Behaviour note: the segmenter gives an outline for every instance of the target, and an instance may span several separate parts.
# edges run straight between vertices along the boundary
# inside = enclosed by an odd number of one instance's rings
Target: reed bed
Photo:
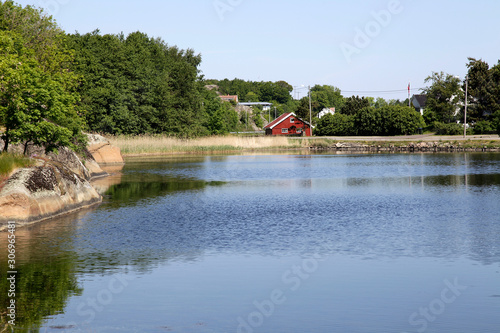
[[[229,136],[217,136],[192,139],[182,139],[164,136],[114,136],[108,138],[112,144],[120,148],[124,155],[146,154],[191,153],[218,152],[225,152],[247,150],[294,148],[299,148],[302,146],[301,142],[291,142],[287,137],[251,137]]]

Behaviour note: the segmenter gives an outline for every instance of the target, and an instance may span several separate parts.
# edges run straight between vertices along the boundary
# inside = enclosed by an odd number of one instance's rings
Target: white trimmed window
[[[287,128],[283,128],[282,130],[282,134],[288,134],[288,129]]]
[[[295,120],[292,116],[290,119],[290,123],[294,123],[295,121]]]

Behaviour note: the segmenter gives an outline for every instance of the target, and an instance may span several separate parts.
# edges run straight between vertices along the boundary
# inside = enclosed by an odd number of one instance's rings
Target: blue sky
[[[412,93],[425,86],[424,79],[434,71],[443,71],[463,78],[466,73],[467,57],[480,58],[494,66],[500,58],[500,2],[493,0],[367,0],[335,1],[317,0],[302,1],[294,0],[140,0],[21,0],[19,4],[45,8],[65,31],[85,33],[98,29],[103,33],[113,33],[141,31],[184,49],[191,48],[202,55],[201,70],[206,78],[275,81],[284,80],[296,87],[318,84],[328,84],[340,88],[345,96],[358,95],[381,97],[388,99],[406,99],[408,85],[411,81]],[[306,93],[306,89],[298,89],[302,96]]]

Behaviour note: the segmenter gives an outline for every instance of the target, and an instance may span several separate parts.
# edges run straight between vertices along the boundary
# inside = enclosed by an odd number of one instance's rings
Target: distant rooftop
[[[271,106],[272,104],[273,103],[265,102],[242,102],[237,104],[240,104],[238,105],[251,106],[259,105],[266,106]]]
[[[417,101],[419,106],[423,108],[426,106],[427,99],[427,95],[421,94],[419,95],[415,95],[413,96],[415,101]]]

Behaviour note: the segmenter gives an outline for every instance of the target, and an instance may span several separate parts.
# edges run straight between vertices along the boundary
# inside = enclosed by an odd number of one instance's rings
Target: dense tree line
[[[316,85],[311,88],[311,103],[308,96],[298,100],[292,98],[293,87],[285,81],[269,82],[255,82],[238,79],[206,80],[200,74],[201,55],[190,49],[183,50],[140,32],[128,34],[102,35],[98,30],[85,34],[65,34],[51,18],[44,15],[42,11],[29,6],[24,8],[9,0],[0,3],[0,130],[5,150],[13,143],[45,145],[49,151],[65,145],[77,149],[85,145],[84,131],[118,134],[164,134],[186,137],[226,133],[239,129],[241,122],[233,104],[222,102],[215,90],[206,89],[205,85],[216,84],[220,94],[238,95],[240,101],[273,102],[273,112],[261,115],[271,121],[284,112],[293,112],[303,119],[313,118],[313,123],[318,125],[318,133],[327,135],[385,135],[408,134],[423,126],[420,119],[406,107],[407,101],[377,99],[357,96],[343,97],[339,88],[327,85]],[[469,58],[468,69],[468,117],[475,133],[500,132],[500,63],[492,67],[483,61]],[[427,125],[442,133],[456,133],[460,127],[456,121],[463,119],[465,82],[451,75],[440,72],[431,74],[426,81],[431,84],[424,91],[428,98],[424,118]],[[325,108],[335,108],[338,114],[319,120],[317,115]],[[256,110],[251,118],[259,127],[263,126],[260,110]]]
[[[86,141],[82,131],[88,131],[115,134],[166,134],[184,137],[226,133],[238,127],[238,116],[234,108],[220,100],[215,92],[206,90],[198,69],[202,57],[191,49],[182,50],[138,31],[129,35],[101,35],[98,30],[87,34],[67,34],[49,17],[41,10],[28,6],[23,8],[12,1],[0,2],[0,127],[1,137],[5,143],[3,149],[7,151],[11,143],[36,144],[45,145],[49,151],[62,146],[68,146],[76,149],[84,147]]]
[[[277,104],[286,104],[291,101],[292,98],[290,94],[294,88],[285,81],[271,82],[262,82],[246,81],[239,79],[228,80],[230,79],[226,79],[222,80],[207,80],[206,85],[217,85],[220,93],[224,95],[237,95],[241,102],[273,102]]]
[[[181,50],[174,46],[170,46],[160,39],[154,39],[141,32],[132,33],[126,37],[122,34],[118,35],[101,35],[98,30],[84,35],[76,34],[68,35],[68,48],[75,50],[75,61],[74,70],[84,78],[78,90],[82,97],[82,105],[86,110],[86,120],[90,130],[104,133],[125,134],[163,133],[180,136],[196,136],[225,133],[237,126],[237,113],[219,100],[216,94],[205,89],[198,70],[202,58],[191,49]]]
[[[440,134],[458,134],[463,133],[463,122],[465,109],[465,92],[467,88],[467,121],[471,128],[470,132],[475,134],[500,133],[500,62],[491,68],[486,62],[469,57],[467,65],[468,70],[466,79],[462,80],[455,76],[441,72],[434,73],[425,80],[431,84],[423,91],[427,96],[427,108],[424,115],[427,124]],[[457,125],[460,121],[462,125]]]
[[[316,134],[322,136],[353,136],[357,135],[364,136],[388,136],[417,134],[425,125],[422,116],[412,108],[403,106],[385,106],[378,108],[377,107],[364,107],[354,113],[343,113],[339,112],[334,115],[329,114],[318,120]]]

